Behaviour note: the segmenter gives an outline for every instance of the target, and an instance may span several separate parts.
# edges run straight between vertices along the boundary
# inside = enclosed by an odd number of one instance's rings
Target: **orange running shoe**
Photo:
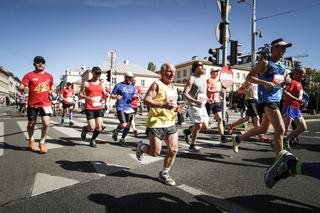
[[[28,145],[28,149],[31,151],[35,151],[36,144],[34,140],[29,140]]]
[[[47,148],[45,144],[46,143],[39,143],[40,154],[45,154],[47,152]]]

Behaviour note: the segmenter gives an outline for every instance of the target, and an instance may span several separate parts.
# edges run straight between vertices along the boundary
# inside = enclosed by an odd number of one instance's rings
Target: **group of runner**
[[[267,170],[265,176],[265,183],[270,188],[281,179],[297,174],[304,174],[319,178],[319,165],[302,163],[291,153],[283,149],[283,141],[288,141],[302,132],[307,128],[299,110],[302,98],[301,93],[302,87],[300,82],[305,74],[305,70],[301,67],[294,70],[293,81],[288,78],[284,67],[280,61],[287,47],[292,47],[292,43],[286,43],[282,38],[272,41],[271,59],[260,60],[247,76],[244,88],[250,87],[247,100],[252,107],[247,113],[248,117],[253,117],[255,121],[255,126],[244,134],[232,136],[232,150],[237,153],[240,142],[254,135],[263,134],[267,132],[270,122],[274,129],[273,142],[276,155],[275,161]],[[137,159],[141,161],[145,153],[155,157],[161,155],[162,141],[166,143],[168,149],[162,169],[159,173],[158,179],[166,185],[175,185],[174,179],[170,177],[169,172],[175,160],[178,149],[178,135],[175,122],[177,112],[184,112],[186,106],[177,104],[178,92],[173,83],[176,72],[176,66],[166,63],[161,66],[160,79],[154,82],[149,88],[144,99],[144,103],[149,110],[145,126],[149,144],[145,144],[142,140],[137,144],[136,155]],[[208,128],[209,116],[213,112],[218,124],[218,128],[221,138],[221,142],[227,142],[224,133],[224,127],[222,122],[221,109],[222,99],[220,94],[223,90],[218,78],[218,70],[212,70],[210,79],[205,79],[203,63],[197,61],[192,64],[192,73],[185,86],[183,93],[188,102],[189,115],[194,125],[184,131],[185,139],[189,144],[189,135],[191,134],[190,152],[197,152],[195,145],[200,130]],[[28,117],[28,146],[31,151],[35,150],[34,128],[38,112],[41,116],[43,125],[39,146],[40,153],[46,153],[45,139],[48,133],[50,118],[52,112],[51,103],[49,96],[54,90],[52,74],[45,72],[45,61],[43,57],[38,56],[34,58],[35,70],[25,75],[19,87],[22,92],[27,87],[29,91],[29,97],[27,113]],[[99,67],[92,67],[92,78],[82,84],[79,94],[80,98],[85,99],[85,111],[88,125],[83,126],[80,139],[85,140],[88,132],[92,132],[90,143],[91,147],[96,147],[96,139],[103,129],[104,106],[102,102],[108,94],[104,82],[100,79],[102,71]],[[110,97],[116,100],[117,117],[120,123],[112,133],[113,140],[117,142],[119,132],[122,131],[122,135],[119,141],[121,145],[126,146],[125,139],[130,129],[136,110],[131,100],[139,98],[141,92],[134,86],[135,82],[133,73],[127,72],[124,77],[124,81],[116,84],[111,93]],[[72,125],[72,103],[70,98],[74,92],[69,85],[63,91],[64,111],[61,122],[63,124],[65,115],[68,114],[69,125]],[[284,135],[292,119],[297,124],[297,128],[284,139]],[[283,86],[286,91],[284,96],[285,100],[283,110],[285,123],[279,109],[279,105],[283,92]],[[260,123],[257,115],[260,111],[263,115]],[[258,93],[258,104],[257,111],[254,106],[257,102],[255,98]],[[254,84],[258,84],[258,90],[254,89]],[[238,123],[233,123],[230,130]],[[134,134],[137,134],[134,127]]]

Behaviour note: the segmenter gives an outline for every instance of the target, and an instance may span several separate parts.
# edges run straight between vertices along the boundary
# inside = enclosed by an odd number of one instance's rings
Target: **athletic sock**
[[[164,176],[168,175],[170,168],[163,168],[162,172],[160,173]]]
[[[93,132],[92,139],[95,140],[98,136],[100,132],[101,131],[99,131],[95,129]]]
[[[73,116],[72,112],[71,114],[70,112],[68,118],[69,116],[69,122],[72,122]]]
[[[122,135],[123,140],[127,135],[130,129],[131,128],[124,128]]]

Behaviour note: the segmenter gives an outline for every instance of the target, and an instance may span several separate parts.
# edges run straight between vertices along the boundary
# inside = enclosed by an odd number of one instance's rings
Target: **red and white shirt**
[[[31,71],[24,76],[21,82],[23,84],[29,88],[28,105],[28,107],[33,107],[31,108],[40,107],[51,106],[50,95],[50,91],[53,84],[53,76],[50,74],[46,72],[42,73],[41,74],[34,71]]]
[[[74,104],[74,90],[72,88],[68,89],[69,88],[64,88],[63,90],[62,88],[61,95],[63,98],[63,103],[66,104]]]

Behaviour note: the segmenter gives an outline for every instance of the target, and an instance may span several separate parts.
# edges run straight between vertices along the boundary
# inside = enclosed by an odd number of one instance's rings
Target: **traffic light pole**
[[[221,8],[221,10],[225,10],[222,12],[223,16],[222,18],[223,24],[223,38],[222,53],[223,57],[221,58],[223,59],[222,62],[223,66],[226,65],[227,65],[227,46],[228,42],[227,33],[229,23],[228,18],[228,10],[229,0],[225,0],[225,7]],[[226,92],[224,89],[223,94],[223,99],[222,112],[222,116],[223,121],[224,125],[226,120]]]

